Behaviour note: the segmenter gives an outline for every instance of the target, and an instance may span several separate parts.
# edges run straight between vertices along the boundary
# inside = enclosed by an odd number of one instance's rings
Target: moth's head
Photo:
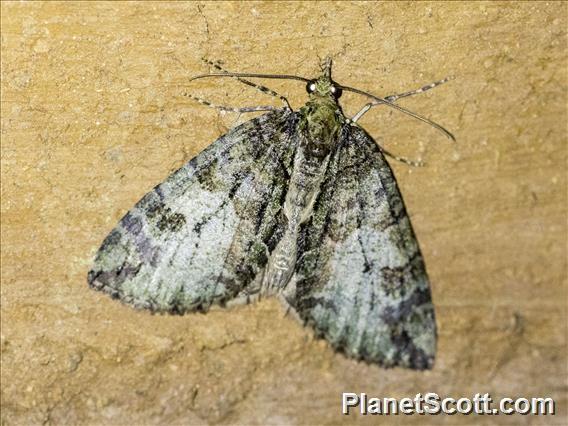
[[[342,94],[341,86],[334,82],[331,77],[331,73],[332,61],[330,57],[327,57],[322,64],[322,75],[315,79],[308,81],[306,85],[306,90],[311,97],[330,97],[336,100],[339,99]]]

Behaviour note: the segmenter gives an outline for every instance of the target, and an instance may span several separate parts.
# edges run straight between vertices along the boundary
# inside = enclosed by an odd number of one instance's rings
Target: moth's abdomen
[[[263,279],[262,291],[264,294],[271,295],[281,290],[287,285],[291,278],[295,268],[297,256],[297,232],[289,229],[272,253],[265,271]]]
[[[295,155],[292,175],[290,179],[283,210],[287,220],[287,226],[283,236],[271,254],[264,274],[262,287],[264,293],[271,294],[284,289],[290,281],[295,269],[297,258],[298,237],[300,232],[300,226],[310,218],[313,211],[313,205],[320,191],[321,182],[326,171],[328,157],[322,158],[312,155],[307,146],[300,146]]]

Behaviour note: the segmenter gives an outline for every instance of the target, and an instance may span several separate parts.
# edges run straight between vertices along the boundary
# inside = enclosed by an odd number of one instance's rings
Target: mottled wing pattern
[[[242,291],[265,265],[271,240],[278,232],[282,218],[280,211],[285,194],[296,142],[294,113],[280,110],[251,120],[227,133],[142,198],[122,219],[118,225],[103,242],[88,277],[91,286],[138,308],[147,308],[154,311],[180,313],[196,310],[205,310],[213,303],[222,304]]]
[[[418,369],[431,368],[435,356],[436,327],[428,280],[421,254],[401,197],[391,170],[379,148],[363,130],[357,127],[346,126],[342,131],[341,143],[332,158],[311,220],[302,229],[303,253],[297,267],[296,296],[292,303],[299,316],[335,347],[353,357],[388,366],[398,365]]]

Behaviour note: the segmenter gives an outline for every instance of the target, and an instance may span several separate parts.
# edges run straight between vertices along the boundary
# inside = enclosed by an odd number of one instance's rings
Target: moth
[[[251,302],[261,297],[277,296],[286,308],[335,348],[348,356],[386,367],[400,366],[415,369],[430,369],[433,365],[436,347],[436,322],[425,265],[394,176],[385,158],[386,153],[356,122],[372,106],[385,105],[427,122],[453,139],[449,132],[431,121],[395,104],[398,99],[422,92],[446,81],[442,80],[414,91],[381,98],[357,89],[336,83],[331,76],[331,61],[328,57],[322,67],[322,74],[313,80],[298,76],[242,73],[218,72],[195,77],[230,77],[285,100],[284,108],[268,107],[242,108],[237,111],[269,111],[232,129],[143,197],[119,222],[102,243],[88,277],[89,286],[134,307],[162,313],[180,314],[208,310],[213,304],[222,306]],[[256,77],[299,80],[305,83],[309,99],[300,110],[293,111],[284,97],[247,79]],[[371,100],[353,119],[346,118],[338,102],[343,90],[367,96]]]

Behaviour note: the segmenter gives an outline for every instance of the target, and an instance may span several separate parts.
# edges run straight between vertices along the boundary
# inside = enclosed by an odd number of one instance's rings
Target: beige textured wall
[[[2,2],[2,424],[199,424],[336,424],[340,423],[469,424],[566,424],[567,384],[566,272],[567,216],[566,154],[567,92],[567,3],[190,3]],[[199,61],[202,56],[223,60],[233,70],[316,75],[319,55],[335,58],[335,80],[383,95],[411,89],[452,74],[457,80],[401,104],[446,126],[459,138],[455,145],[429,127],[391,110],[376,110],[361,122],[390,151],[428,162],[424,169],[393,164],[425,257],[432,284],[440,335],[437,363],[432,372],[386,370],[345,359],[285,315],[276,302],[180,317],[157,316],[135,311],[86,288],[86,274],[97,247],[119,218],[147,191],[233,125],[237,117],[200,106],[180,94],[187,89],[217,102],[243,106],[273,101],[234,82],[203,81],[188,85],[188,77],[210,70]],[[494,397],[553,396],[558,404],[555,418],[458,416],[378,418],[339,415],[341,391],[365,392],[376,396],[408,396],[427,391],[457,397],[489,392]],[[294,82],[270,82],[298,107],[306,99],[303,86]],[[342,98],[345,111],[354,113],[364,99],[349,95]]]

